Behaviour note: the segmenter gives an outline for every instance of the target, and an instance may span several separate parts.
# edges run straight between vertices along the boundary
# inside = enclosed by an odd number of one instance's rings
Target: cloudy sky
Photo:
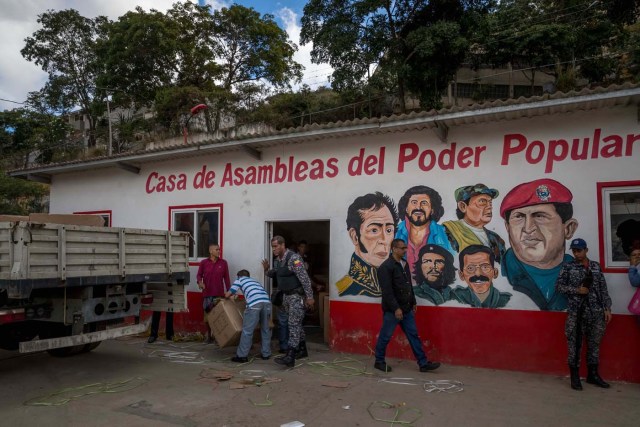
[[[24,47],[24,40],[38,29],[37,16],[48,10],[76,9],[83,16],[92,18],[99,15],[104,15],[113,20],[139,5],[146,10],[153,8],[165,12],[176,0],[6,0],[2,0],[2,12],[0,16],[0,28],[2,28],[2,40],[0,44],[0,111],[21,106],[10,101],[24,102],[28,92],[39,90],[47,80],[47,75],[39,67],[23,58],[19,51]],[[262,14],[268,13],[274,15],[279,25],[286,30],[290,38],[299,48],[294,59],[305,67],[303,82],[314,88],[327,84],[331,69],[328,64],[314,65],[310,60],[311,45],[301,46],[299,42],[300,20],[306,0],[236,0],[235,3],[254,8]],[[200,0],[217,8],[230,5],[233,1],[207,0]]]

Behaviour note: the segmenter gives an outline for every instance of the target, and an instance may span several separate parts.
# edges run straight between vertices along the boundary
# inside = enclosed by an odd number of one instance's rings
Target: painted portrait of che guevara
[[[504,197],[500,209],[500,215],[504,220],[511,247],[506,251],[502,264],[502,272],[516,291],[524,293],[542,310],[566,310],[567,301],[565,296],[555,291],[555,284],[562,264],[573,259],[570,255],[565,254],[565,241],[572,238],[578,226],[578,221],[573,217],[572,192],[560,182],[550,179],[539,179],[517,185]]]
[[[439,305],[453,299],[450,286],[455,280],[455,271],[453,255],[446,249],[438,245],[431,244],[427,244],[420,249],[414,266],[415,274],[415,280],[414,293],[416,297],[429,301],[435,305]]]
[[[336,283],[339,296],[355,295],[359,296],[380,297],[381,291],[377,278],[376,269],[388,258],[398,222],[398,216],[395,205],[391,198],[379,192],[364,195],[356,198],[348,208],[346,222],[348,235],[355,248],[351,258],[348,274]]]

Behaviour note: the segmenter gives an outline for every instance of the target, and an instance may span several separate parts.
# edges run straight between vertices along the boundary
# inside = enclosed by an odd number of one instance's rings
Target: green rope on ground
[[[325,376],[348,377],[364,375],[371,375],[371,373],[367,372],[367,368],[364,363],[356,359],[348,357],[337,358],[330,362],[318,361],[306,362],[306,365],[310,367],[313,372]],[[351,366],[355,364],[357,366]]]
[[[120,382],[106,383],[95,383],[77,387],[65,388],[47,395],[38,397],[28,400],[23,403],[26,406],[58,406],[66,404],[75,399],[85,396],[102,393],[117,393],[127,391],[138,387],[146,383],[148,380],[141,377],[135,377]],[[67,394],[71,395],[65,396]]]
[[[411,425],[419,419],[422,415],[420,410],[410,407],[403,410],[406,404],[394,404],[384,401],[375,401],[370,403],[367,409],[372,419],[378,421],[388,423],[392,426],[396,424],[403,425]],[[396,410],[392,419],[386,419],[378,418],[373,414],[374,405],[378,405],[375,408],[390,409]],[[401,420],[400,417],[409,413],[415,413],[415,417],[410,420]]]
[[[255,402],[251,399],[250,398],[248,399],[250,403],[257,407],[268,407],[273,406],[274,402],[269,399],[269,394],[268,392],[264,402]]]

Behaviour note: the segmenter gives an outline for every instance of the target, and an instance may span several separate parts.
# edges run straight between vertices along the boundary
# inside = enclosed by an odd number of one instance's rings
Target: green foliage
[[[549,0],[534,2],[526,0],[502,0],[494,14],[489,17],[487,31],[478,37],[479,44],[483,46],[479,51],[485,62],[499,67],[509,63],[516,69],[522,70],[532,83],[536,72],[543,72],[556,77],[558,86],[567,89],[575,85],[580,78],[596,84],[606,84],[623,79],[618,68],[627,31],[626,24],[637,21],[639,1],[635,0],[594,1],[590,0],[569,0],[560,2]],[[575,73],[574,83],[569,86],[568,73]]]
[[[201,7],[189,2],[175,4],[166,14],[153,10],[146,12],[139,8],[122,16],[116,21],[105,26],[105,37],[99,41],[97,51],[101,62],[105,64],[104,73],[98,80],[100,86],[116,89],[113,101],[119,105],[150,105],[155,103],[158,123],[166,128],[180,131],[179,120],[194,104],[192,100],[209,105],[210,109],[201,114],[215,116],[213,127],[217,129],[221,116],[241,111],[255,104],[257,99],[265,94],[264,82],[277,87],[287,87],[291,80],[300,78],[301,66],[293,61],[296,46],[288,40],[286,32],[277,25],[271,15],[260,16],[254,9],[236,5],[210,13],[209,7]]]
[[[329,62],[334,69],[332,87],[341,92],[363,86],[368,78],[371,65],[377,65],[374,77],[368,82],[378,88],[396,94],[401,101],[405,98],[405,89],[410,89],[421,101],[423,108],[439,108],[441,94],[464,59],[468,50],[470,36],[481,23],[484,15],[489,11],[492,1],[408,0],[398,0],[385,2],[366,0],[312,0],[305,6],[302,21],[301,40],[303,44],[313,42],[312,59],[315,63]],[[400,101],[400,107],[404,112],[404,102]]]
[[[90,145],[95,145],[95,137],[94,133],[96,118],[104,109],[100,99],[95,99],[96,79],[100,69],[95,52],[96,40],[100,35],[106,20],[105,16],[92,19],[82,17],[74,8],[60,11],[49,10],[38,16],[38,22],[42,27],[25,39],[25,46],[21,51],[23,57],[41,67],[49,76],[49,81],[44,90],[51,101],[58,99],[52,106],[61,106],[78,105],[90,115]]]
[[[53,160],[55,153],[59,152],[62,145],[70,129],[62,117],[50,114],[42,113],[24,108],[0,112],[0,155],[4,164],[10,167],[25,167],[30,159],[38,163],[47,163]]]
[[[190,115],[190,109],[194,106],[201,103],[205,103],[207,98],[207,93],[196,87],[190,86],[186,87],[171,87],[159,89],[156,93],[155,103],[156,119],[157,123],[161,126],[172,131],[177,134],[181,133],[183,123]]]
[[[43,202],[43,197],[48,194],[48,187],[44,185],[6,176],[8,175],[0,167],[0,214],[11,215],[27,215],[30,213],[43,212],[47,209]]]

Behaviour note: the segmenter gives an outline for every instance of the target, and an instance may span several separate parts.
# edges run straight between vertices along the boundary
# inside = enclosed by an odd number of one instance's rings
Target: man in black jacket
[[[406,335],[419,366],[421,373],[437,369],[441,363],[428,361],[418,334],[414,315],[417,308],[416,300],[410,280],[410,274],[403,257],[407,249],[407,244],[401,239],[394,239],[392,243],[392,252],[390,257],[380,265],[377,271],[377,277],[381,288],[382,296],[383,323],[378,338],[375,351],[375,362],[374,367],[385,372],[390,372],[391,368],[386,364],[385,359],[386,348],[398,324]]]

